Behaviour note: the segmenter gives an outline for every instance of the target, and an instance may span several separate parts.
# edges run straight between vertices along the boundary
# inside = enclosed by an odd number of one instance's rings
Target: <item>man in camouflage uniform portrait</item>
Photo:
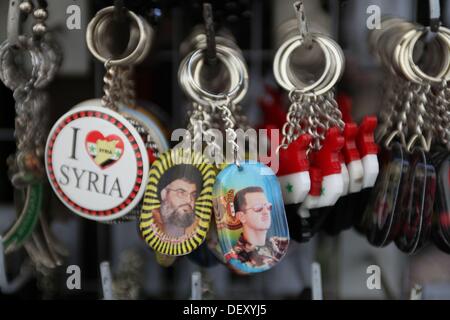
[[[257,269],[268,269],[279,261],[284,255],[288,246],[288,239],[284,237],[273,236],[267,239],[267,233],[271,226],[272,222],[271,210],[273,205],[268,201],[264,192],[261,187],[254,186],[245,188],[236,193],[234,200],[234,207],[236,214],[242,225],[242,233],[239,239],[230,252],[226,254],[226,258],[229,263],[236,266],[243,271],[251,272]]]

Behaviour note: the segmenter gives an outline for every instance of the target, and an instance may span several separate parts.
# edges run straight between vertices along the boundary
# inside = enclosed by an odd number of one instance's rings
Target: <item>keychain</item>
[[[61,53],[58,46],[47,31],[46,21],[48,14],[45,0],[35,8],[32,3],[28,1],[10,2],[10,9],[8,13],[8,38],[2,45],[0,51],[1,58],[0,77],[7,87],[13,90],[16,103],[16,126],[15,135],[17,142],[17,151],[15,155],[8,158],[8,174],[14,186],[14,197],[18,218],[2,239],[6,254],[24,246],[39,276],[45,277],[50,274],[52,269],[63,263],[63,257],[68,254],[66,249],[56,241],[49,227],[46,204],[48,191],[43,180],[44,170],[44,145],[47,133],[49,100],[47,94],[43,89],[49,84],[54,77],[60,65],[61,59]],[[21,52],[30,54],[31,60],[31,73],[28,75],[15,59]],[[28,15],[33,15],[35,22],[32,27],[32,37],[21,34],[21,25]]]
[[[377,154],[378,150],[376,145],[373,141],[373,131],[375,130],[377,122],[376,117],[365,116],[359,127],[353,122],[351,114],[351,100],[347,95],[340,94],[337,100],[344,119],[345,125],[343,133],[345,141],[341,154],[341,167],[343,174],[348,167],[348,186],[346,186],[344,177],[344,194],[336,204],[333,210],[328,216],[324,224],[324,230],[331,235],[335,235],[344,230],[350,228],[366,206],[368,192],[375,182],[379,170]]]
[[[149,159],[147,147],[138,131],[128,119],[119,113],[117,82],[122,68],[140,62],[149,48],[148,42],[149,30],[144,19],[127,10],[128,16],[138,31],[130,40],[129,49],[120,59],[106,59],[97,53],[95,30],[105,19],[112,18],[114,7],[108,7],[98,12],[89,25],[87,33],[87,42],[94,56],[105,63],[106,70],[104,92],[101,106],[91,102],[74,108],[61,117],[54,125],[47,141],[46,152],[46,168],[51,186],[59,198],[70,210],[84,218],[105,222],[114,220],[125,216],[140,203],[148,179]]]
[[[282,187],[292,236],[299,241],[308,241],[322,224],[330,209],[344,192],[344,183],[349,180],[347,170],[343,171],[339,158],[339,154],[344,142],[341,132],[344,127],[341,114],[334,99],[334,95],[331,90],[342,75],[344,63],[344,58],[342,50],[336,42],[322,34],[308,32],[302,3],[298,2],[294,6],[299,24],[300,34],[295,29],[295,34],[288,36],[278,49],[274,61],[274,75],[279,85],[289,92],[289,96],[291,103],[287,116],[287,120],[282,129],[283,137],[278,151],[280,156],[280,168],[285,168],[277,173]],[[321,49],[325,59],[325,67],[318,79],[313,82],[305,83],[293,75],[289,63],[291,54],[297,48],[303,46],[310,46],[315,43]],[[304,148],[305,144],[309,139],[308,148]],[[301,180],[294,177],[301,175]],[[294,183],[301,187],[294,188]],[[294,164],[292,159],[298,160]]]
[[[18,249],[30,238],[39,222],[39,217],[41,213],[44,190],[42,179],[44,174],[43,161],[43,146],[46,133],[46,122],[48,114],[46,108],[48,99],[43,89],[53,79],[59,66],[61,58],[58,50],[49,36],[45,36],[46,28],[42,22],[47,16],[47,11],[41,7],[34,11],[31,2],[12,3],[9,14],[8,38],[2,45],[0,49],[0,78],[7,87],[14,91],[14,97],[16,101],[16,122],[15,135],[17,143],[17,153],[8,159],[9,175],[15,189],[18,217],[14,224],[3,237],[5,252],[10,252]],[[29,37],[20,34],[23,18],[32,12],[37,22],[33,27],[33,36]],[[30,53],[32,69],[30,77],[15,61],[15,56],[21,52]]]
[[[143,19],[143,24],[145,28],[146,44],[140,55],[132,65],[118,67],[115,74],[106,81],[108,81],[109,91],[114,93],[113,98],[115,103],[118,107],[120,112],[134,127],[138,132],[144,142],[147,152],[149,163],[153,163],[161,152],[168,150],[168,143],[166,135],[154,115],[141,106],[142,102],[137,102],[134,84],[132,77],[134,65],[142,62],[147,55],[152,42],[153,31],[147,22]],[[100,53],[106,50],[98,39],[102,39],[105,35],[105,29],[102,25],[112,20],[111,12],[114,8],[110,7],[98,12],[88,25],[87,37],[88,47],[93,55],[98,58],[101,62],[107,63],[107,59]],[[140,203],[123,217],[108,222],[111,223],[118,223],[136,220],[139,215],[140,209]],[[74,107],[94,105],[99,106],[103,105],[101,99],[93,99],[81,103]],[[139,34],[139,28],[132,24],[131,34]]]
[[[444,91],[439,85],[445,84],[449,74],[450,61],[448,51],[449,41],[447,28],[440,27],[435,40],[430,45],[439,45],[440,50],[429,51],[436,55],[441,54],[437,59],[442,59],[441,69],[433,77],[422,71],[425,67],[419,68],[413,60],[413,51],[418,40],[427,31],[419,26],[396,19],[383,21],[385,28],[372,36],[372,45],[379,44],[378,55],[387,71],[388,81],[394,87],[386,93],[389,103],[382,114],[382,125],[378,134],[378,140],[385,139],[381,167],[381,176],[376,182],[369,204],[363,218],[362,226],[372,244],[383,247],[394,240],[398,248],[407,254],[413,254],[429,242],[432,229],[432,219],[436,190],[436,171],[429,152],[433,141],[438,145],[445,144],[445,126],[439,113],[446,108],[440,105],[446,100],[442,95]],[[388,172],[392,172],[396,178],[391,180]],[[392,129],[394,123],[393,118],[397,121],[396,128]],[[439,237],[433,236],[435,240]]]
[[[213,93],[204,89],[200,84],[199,77],[203,61],[202,56],[205,49],[201,48],[190,53],[182,62],[179,73],[181,85],[187,96],[194,101],[190,124],[194,139],[202,132],[206,135],[207,153],[221,170],[216,179],[213,190],[214,208],[218,239],[224,259],[230,268],[240,274],[244,274],[265,271],[279,262],[286,252],[289,238],[284,210],[281,200],[281,192],[273,172],[267,167],[257,162],[243,161],[236,141],[235,125],[246,127],[246,122],[237,106],[247,92],[248,82],[247,68],[240,52],[233,47],[222,43],[216,43],[217,56],[228,71],[230,84],[228,91],[223,93]],[[214,127],[223,128],[227,147],[225,151],[210,135],[214,132],[207,130]],[[260,230],[254,223],[263,225],[265,230]]]
[[[204,48],[200,47],[193,51],[184,58],[179,67],[179,81],[184,93],[194,101],[188,128],[193,146],[179,147],[162,154],[152,165],[148,186],[144,198],[144,204],[141,212],[139,225],[142,236],[152,249],[161,254],[173,256],[186,255],[199,247],[204,241],[209,228],[212,210],[212,189],[216,176],[216,171],[211,163],[221,164],[224,160],[221,148],[215,141],[215,137],[208,131],[212,124],[211,110],[220,110],[227,127],[234,124],[228,106],[216,105],[217,96],[222,97],[205,90],[199,85],[200,71],[203,65],[203,58]],[[236,101],[240,101],[246,92],[248,78],[245,65],[240,54],[234,49],[218,43],[217,48],[217,56],[230,72],[231,87],[230,94]],[[212,157],[205,158],[199,151],[202,145],[202,135],[207,135],[209,152]]]
[[[199,265],[211,264],[212,257],[210,252],[203,243],[210,225],[210,211],[204,210],[196,203],[202,199],[195,200],[195,209],[194,203],[186,204],[188,211],[196,209],[198,217],[202,219],[201,223],[203,228],[199,229],[197,220],[184,230],[184,237],[180,234],[169,234],[171,229],[182,223],[178,221],[169,221],[167,207],[164,202],[168,203],[175,201],[174,196],[165,200],[161,199],[143,209],[141,216],[140,230],[144,239],[155,251],[158,263],[167,267],[174,263],[176,256],[188,254],[195,250],[194,256],[189,255],[190,260],[200,261]],[[188,69],[191,65],[196,63],[193,59],[200,60],[199,52],[204,52],[207,44],[206,37],[201,28],[196,28],[181,46],[181,52],[187,54],[179,69],[179,79],[181,87],[194,102],[189,113],[190,119],[188,126],[190,135],[189,142],[194,142],[194,153],[199,151],[195,148],[202,144],[202,134],[208,135],[207,129],[216,125],[210,110],[210,104],[201,99],[199,100],[200,95],[196,94],[189,82],[193,80],[193,76],[189,77]],[[215,38],[220,55],[222,51],[228,48],[239,50],[232,40],[227,37],[219,36]],[[220,147],[213,141],[215,137],[209,134],[208,146],[213,153],[218,153]],[[172,251],[156,246],[162,244],[167,248],[176,245],[181,241],[186,244],[179,250]],[[213,170],[215,176],[216,168],[208,165],[207,177]],[[197,168],[186,168],[186,175],[191,171],[196,175]],[[155,213],[162,218],[153,222],[150,217],[154,217]],[[232,80],[236,86],[237,75],[235,71]],[[157,185],[153,185],[158,189],[157,193],[162,192]],[[202,163],[208,161],[208,159],[202,159]],[[151,198],[156,195],[148,193]],[[199,77],[198,71],[194,76]],[[193,245],[192,238],[196,241]],[[199,192],[201,187],[196,188]],[[151,238],[153,243],[149,242]],[[206,257],[209,259],[201,259]]]

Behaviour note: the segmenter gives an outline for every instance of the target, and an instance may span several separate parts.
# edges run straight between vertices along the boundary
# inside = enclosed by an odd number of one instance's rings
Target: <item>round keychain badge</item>
[[[212,165],[206,162],[203,156],[180,148],[170,150],[162,154],[152,165],[149,175],[148,184],[144,196],[139,222],[140,233],[149,246],[154,250],[162,254],[173,256],[180,256],[188,254],[200,246],[204,241],[208,232],[212,209],[212,189],[215,177],[215,171]]]
[[[154,116],[145,109],[139,106],[129,107],[126,106],[122,103],[117,103],[120,114],[124,116],[138,131],[146,146],[150,164],[154,161],[159,153],[167,151],[170,148],[165,134]],[[75,107],[90,106],[94,105],[95,106],[101,107],[102,103],[101,99],[91,99],[76,105]]]
[[[281,261],[287,251],[289,240],[289,233],[282,195],[279,183],[277,178],[271,169],[261,163],[245,161],[237,165],[229,165],[218,174],[214,186],[214,194],[215,218],[220,246],[226,261],[230,268],[244,274],[266,271]]]
[[[46,147],[46,168],[51,186],[63,204],[75,213],[85,218],[98,221],[107,221],[116,219],[125,215],[138,204],[144,192],[149,170],[149,162],[146,148],[139,134],[132,124],[121,115],[112,110],[94,105],[90,106],[85,105],[71,110],[61,117],[54,125],[49,136]]]

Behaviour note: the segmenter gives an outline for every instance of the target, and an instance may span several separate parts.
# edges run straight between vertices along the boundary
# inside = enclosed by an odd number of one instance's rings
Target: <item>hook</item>
[[[100,269],[101,279],[103,294],[103,300],[114,300],[113,294],[111,270],[110,265],[108,261],[104,261],[100,263]]]
[[[441,15],[440,0],[429,0],[429,4],[430,22],[429,21],[430,27],[430,31],[433,33],[437,33],[441,24],[440,17]]]
[[[215,66],[217,63],[217,55],[216,48],[215,33],[213,17],[212,9],[212,5],[209,3],[203,3],[203,16],[205,28],[206,38],[206,53],[205,51],[206,64],[209,66]]]
[[[323,300],[322,286],[321,265],[317,262],[313,262],[311,266],[312,294],[312,300]]]
[[[124,1],[122,0],[114,0],[114,17],[115,21],[123,21],[125,14],[124,14],[126,7],[125,9]]]
[[[106,40],[106,45],[113,58],[119,56],[125,51],[130,40],[130,33],[128,32],[130,24],[130,22],[126,15],[127,9],[125,5],[123,0],[114,0],[114,9],[112,21],[110,27],[108,36]]]
[[[9,44],[15,46],[19,44],[19,35],[21,34],[21,30],[22,18],[23,16],[21,12],[20,5],[22,1],[20,0],[10,0],[9,3],[8,19],[7,30],[7,38]]]
[[[312,42],[311,37],[309,32],[308,23],[306,18],[306,14],[305,14],[303,1],[296,1],[293,5],[296,15],[298,22],[298,26],[300,35],[302,38],[304,42],[308,47],[311,46]]]
[[[8,281],[6,270],[6,265],[4,247],[3,239],[0,234],[0,292],[6,294],[11,294],[16,292],[30,279],[32,274],[32,270],[30,265],[24,265],[24,268],[21,269],[20,274],[16,278],[11,281]]]
[[[415,284],[413,288],[411,288],[410,296],[410,300],[422,300],[422,286],[418,284]]]
[[[196,271],[197,272],[193,272],[191,278],[191,300],[202,300],[202,276],[200,272]]]

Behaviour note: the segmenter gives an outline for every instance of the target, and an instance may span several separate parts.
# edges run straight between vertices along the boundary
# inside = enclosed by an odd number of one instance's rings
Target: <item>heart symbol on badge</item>
[[[89,155],[92,159],[101,169],[105,169],[111,166],[119,160],[122,156],[124,152],[124,144],[122,140],[119,136],[112,134],[105,137],[101,132],[96,130],[88,133],[85,141],[86,149]]]

